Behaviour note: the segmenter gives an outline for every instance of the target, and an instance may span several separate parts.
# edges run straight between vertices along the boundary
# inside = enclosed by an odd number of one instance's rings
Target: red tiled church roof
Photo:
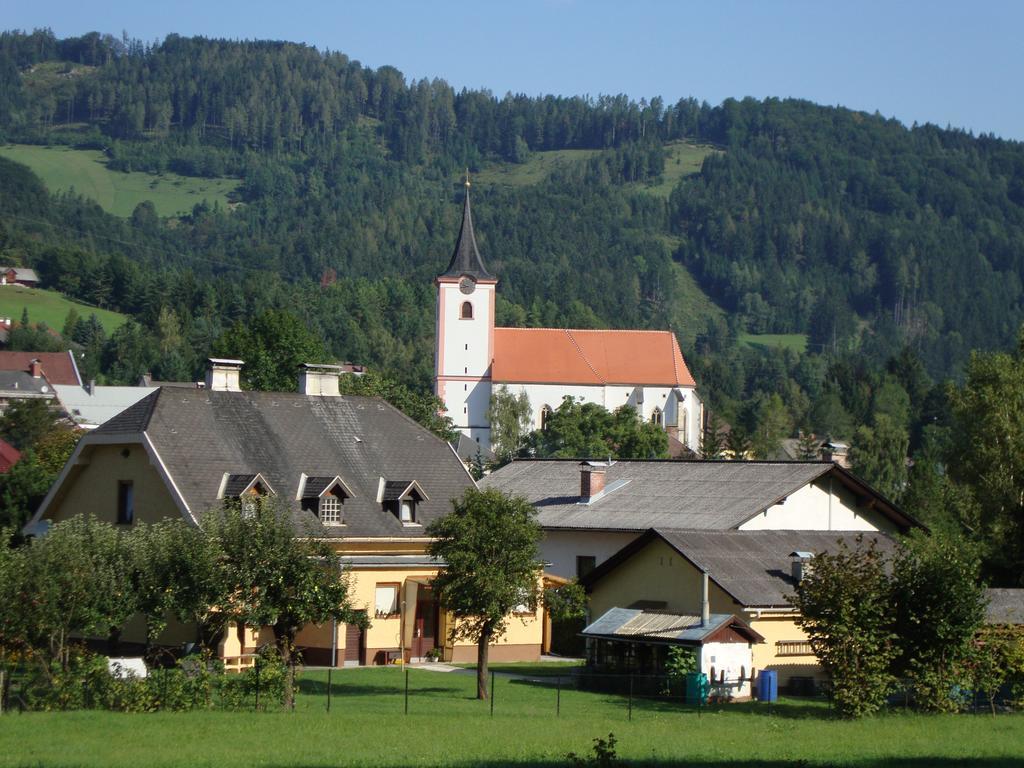
[[[38,359],[42,366],[43,373],[50,384],[73,385],[81,386],[82,382],[76,365],[70,352],[42,352],[0,351],[0,370],[9,371],[28,371],[32,360]]]
[[[0,474],[8,472],[13,465],[19,461],[21,454],[18,450],[5,441],[0,438]]]
[[[576,330],[539,328],[494,328],[493,382],[602,385],[695,386],[695,382],[686,365],[674,333],[666,331],[609,330]]]

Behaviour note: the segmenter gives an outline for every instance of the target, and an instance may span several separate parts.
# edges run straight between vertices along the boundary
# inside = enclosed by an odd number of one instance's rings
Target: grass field
[[[631,766],[682,765],[755,768],[896,766],[900,768],[971,765],[986,768],[1019,766],[1024,758],[1024,716],[930,716],[896,713],[855,722],[831,720],[823,704],[780,701],[770,715],[763,704],[728,705],[699,714],[664,701],[635,701],[631,722],[623,697],[562,690],[560,716],[556,716],[554,687],[498,678],[493,719],[487,702],[474,701],[472,675],[411,671],[409,715],[403,715],[402,671],[394,668],[335,671],[331,713],[326,712],[325,672],[308,674],[295,713],[205,712],[126,715],[98,712],[7,714],[0,718],[0,766],[190,767],[317,766],[567,766],[567,752],[588,753],[594,738],[615,734],[619,756]]]
[[[532,153],[526,162],[521,164],[509,163],[494,164],[482,169],[473,175],[473,180],[482,184],[491,184],[511,186],[529,186],[542,182],[554,169],[588,159],[602,150],[588,149],[568,149]]]
[[[801,353],[806,351],[807,345],[807,336],[803,334],[748,334],[744,333],[738,335],[738,343],[757,348],[775,348],[790,349]]]
[[[205,199],[212,205],[216,200],[226,206],[228,193],[237,188],[239,181],[232,179],[200,179],[169,173],[158,175],[138,172],[126,173],[109,170],[104,161],[103,153],[97,150],[78,150],[67,147],[49,147],[9,144],[0,146],[0,155],[30,167],[50,191],[63,191],[73,188],[77,192],[94,200],[108,212],[121,217],[129,217],[136,205],[145,200],[152,201],[159,215],[166,217],[190,212],[194,206]]]
[[[10,317],[16,322],[20,320],[24,308],[28,308],[30,323],[44,322],[51,328],[60,332],[70,309],[74,307],[80,317],[87,318],[94,312],[108,334],[127,321],[126,316],[116,312],[91,307],[68,299],[56,292],[19,286],[0,286],[0,316]]]

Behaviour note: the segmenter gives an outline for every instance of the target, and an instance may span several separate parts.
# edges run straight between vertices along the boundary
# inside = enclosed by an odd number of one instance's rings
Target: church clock
[[[472,294],[476,288],[476,282],[472,277],[466,276],[460,280],[459,286],[461,293],[468,295]]]

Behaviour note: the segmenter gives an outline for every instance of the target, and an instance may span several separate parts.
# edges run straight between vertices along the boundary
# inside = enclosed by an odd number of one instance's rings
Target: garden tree
[[[34,445],[36,459],[40,465],[55,478],[60,472],[74,451],[80,439],[85,433],[80,429],[57,424],[37,439]]]
[[[431,523],[426,531],[431,540],[428,546],[429,554],[445,562],[446,566],[433,581],[433,587],[443,608],[454,616],[452,639],[464,638],[476,642],[478,650],[477,677],[477,698],[488,699],[488,656],[490,643],[504,632],[513,611],[522,605],[533,612],[540,598],[540,574],[542,569],[538,546],[542,534],[533,507],[522,497],[508,496],[495,489],[480,490],[470,487],[454,502],[452,511]]]
[[[726,449],[731,460],[748,460],[751,449],[751,442],[745,430],[739,424],[734,424],[726,436]]]
[[[721,458],[725,446],[725,442],[721,433],[721,422],[717,415],[713,411],[708,418],[707,424],[701,434],[699,450],[700,457],[705,460],[713,460]]]
[[[596,403],[580,403],[567,395],[559,407],[548,416],[544,429],[534,431],[529,438],[529,448],[537,457],[576,458],[599,457],[624,458],[663,458],[667,456],[667,434],[655,424],[641,420],[635,410],[629,406],[621,406],[612,413]]]
[[[76,327],[81,319],[75,307],[71,307],[66,316],[61,332],[62,337],[67,341],[73,340]]]
[[[848,438],[853,434],[854,426],[854,419],[844,406],[842,396],[836,391],[826,391],[816,400],[812,406],[810,418],[814,431],[833,439]]]
[[[917,534],[902,541],[893,563],[892,579],[894,603],[896,607],[895,632],[899,637],[900,652],[894,660],[895,675],[913,680],[915,700],[922,708],[938,711],[956,711],[959,705],[950,695],[964,681],[964,665],[970,653],[974,638],[983,623],[986,602],[984,586],[980,579],[980,558],[976,547],[959,537]]]
[[[1024,636],[1018,626],[1010,625],[984,626],[970,645],[964,664],[965,682],[969,689],[983,694],[988,702],[992,715],[996,715],[996,698],[1001,688],[1008,683],[1018,689],[1024,678]]]
[[[134,385],[143,374],[152,370],[159,357],[156,341],[151,331],[135,322],[129,321],[114,331],[102,349],[101,358],[101,365],[111,383],[125,385]]]
[[[798,436],[797,451],[797,458],[803,461],[812,461],[819,458],[820,443],[816,435],[812,432],[801,431]]]
[[[1014,353],[979,353],[972,355],[963,385],[950,391],[955,439],[951,443],[947,466],[951,479],[965,490],[978,519],[967,521],[986,548],[987,571],[995,581],[1018,586],[1024,563],[1024,331],[1023,329]]]
[[[862,478],[888,498],[898,500],[905,490],[907,479],[907,457],[909,441],[906,430],[892,420],[890,416],[883,414],[876,414],[873,426],[862,426],[857,429],[850,450],[850,459],[853,470]]]
[[[305,363],[324,363],[329,362],[323,343],[294,315],[287,311],[269,310],[244,323],[237,322],[216,341],[214,348],[218,356],[245,360],[242,372],[243,385],[249,389],[267,391],[295,391],[299,367]]]
[[[264,500],[249,511],[236,504],[227,505],[221,510],[208,512],[203,519],[203,528],[217,543],[225,600],[218,606],[225,619],[256,627],[269,626],[273,629],[277,651],[287,668],[284,705],[288,710],[293,706],[295,670],[298,660],[295,650],[295,637],[303,626],[331,621],[366,626],[366,615],[353,609],[349,592],[349,578],[328,544],[311,532],[300,531],[293,525],[291,510],[272,500]]]
[[[531,420],[531,409],[529,399],[525,391],[514,396],[503,384],[492,393],[486,417],[490,425],[491,445],[499,464],[505,464],[518,455],[525,445],[530,430]]]
[[[19,325],[12,327],[8,334],[7,349],[14,351],[47,352],[61,352],[68,348],[67,343],[51,334],[45,323],[39,323],[35,325]]]
[[[977,527],[980,514],[968,488],[954,482],[946,470],[946,457],[950,455],[953,437],[952,428],[929,423],[921,431],[920,446],[914,456],[914,462],[908,473],[907,489],[901,501],[903,508],[933,531],[953,535],[969,535],[969,531]]]
[[[0,528],[7,527],[19,529],[26,524],[35,510],[42,501],[56,477],[56,473],[50,471],[40,460],[34,451],[28,449],[8,472],[0,475]]]
[[[66,668],[73,634],[108,637],[115,645],[121,628],[137,610],[129,545],[126,534],[86,514],[53,525],[45,537],[32,539],[27,547],[21,549],[22,578],[14,584],[15,596],[22,643],[41,651],[43,673],[52,675],[56,667]]]
[[[20,451],[34,447],[38,440],[53,429],[57,414],[51,410],[49,401],[43,399],[14,400],[0,417],[0,436]]]
[[[790,433],[791,428],[790,417],[785,405],[778,393],[772,393],[761,401],[757,408],[756,415],[756,426],[753,433],[752,446],[756,457],[760,459],[768,459],[773,457],[778,453],[781,441]]]
[[[342,375],[339,380],[339,391],[344,395],[356,395],[382,398],[443,440],[450,442],[456,439],[457,435],[450,417],[443,415],[444,409],[443,401],[433,395],[420,393],[403,384],[373,371],[369,371],[361,375]]]
[[[843,545],[835,553],[820,553],[813,559],[813,566],[802,578],[791,601],[799,613],[797,623],[808,636],[812,649],[833,682],[835,706],[843,717],[857,717],[873,713],[882,706],[893,682],[891,666],[899,651],[894,630],[895,608],[882,554],[872,544],[851,549]]]
[[[147,643],[154,642],[166,626],[167,616],[172,616],[184,624],[195,624],[197,645],[214,652],[228,616],[221,608],[228,600],[226,576],[219,541],[198,527],[183,520],[167,520],[150,525],[139,526],[133,532],[139,610],[145,615],[147,623]]]

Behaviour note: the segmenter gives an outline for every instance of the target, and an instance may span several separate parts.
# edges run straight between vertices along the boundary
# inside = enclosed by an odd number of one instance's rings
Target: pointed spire
[[[485,268],[476,243],[472,219],[469,194],[471,185],[468,168],[464,184],[466,188],[462,223],[452,257],[447,269],[440,277],[459,277],[467,275],[479,280],[494,280],[494,276]]]

